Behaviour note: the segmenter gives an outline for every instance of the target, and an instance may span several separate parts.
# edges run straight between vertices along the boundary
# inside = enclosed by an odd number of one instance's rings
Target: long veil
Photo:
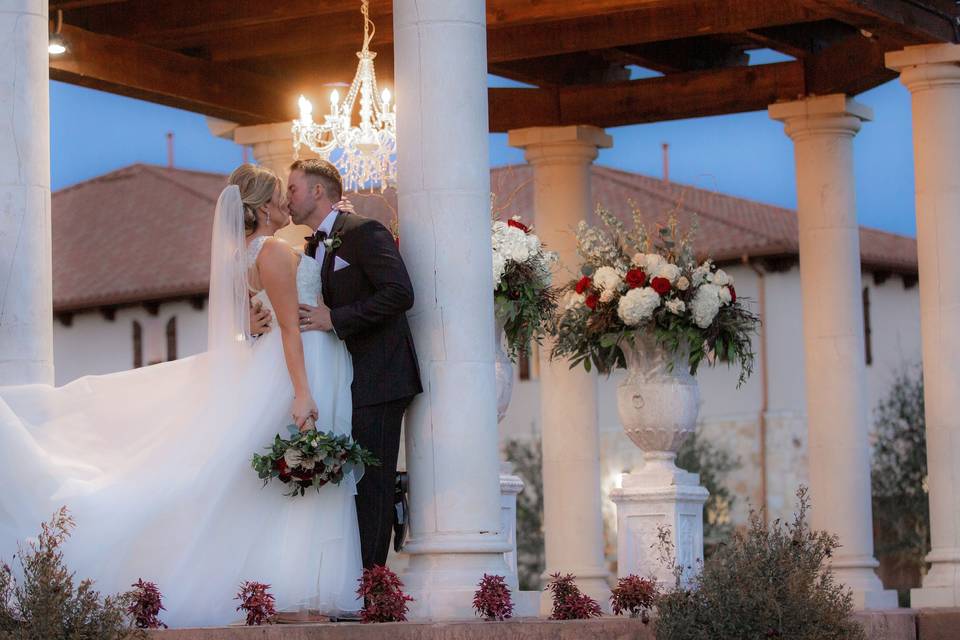
[[[222,191],[217,202],[213,225],[210,277],[208,323],[208,351],[217,351],[235,347],[250,336],[245,234],[243,215],[243,205],[239,188],[231,184]]]

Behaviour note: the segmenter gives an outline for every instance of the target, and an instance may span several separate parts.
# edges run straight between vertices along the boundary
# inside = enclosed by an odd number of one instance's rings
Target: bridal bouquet
[[[326,484],[340,484],[346,472],[361,469],[366,465],[380,465],[379,461],[369,451],[352,441],[351,436],[325,433],[312,429],[301,433],[296,426],[291,424],[287,427],[290,434],[289,440],[277,434],[266,455],[253,454],[252,466],[265,486],[275,477],[283,483],[292,485],[291,491],[284,495],[291,496],[304,495],[307,489],[314,487],[318,490]]]
[[[689,372],[694,375],[703,359],[739,364],[741,385],[752,372],[754,356],[750,342],[759,319],[738,301],[733,278],[708,260],[698,264],[692,246],[692,231],[682,235],[675,216],[654,234],[648,234],[637,210],[633,216],[633,229],[629,230],[610,212],[598,206],[597,212],[606,229],[592,227],[581,221],[576,231],[582,277],[567,284],[553,330],[557,338],[550,357],[571,359],[571,367],[582,363],[588,371],[593,366],[604,372],[626,365],[621,345],[639,333],[652,334],[667,352],[688,354]]]
[[[493,276],[496,319],[502,325],[506,336],[508,354],[513,361],[527,349],[531,341],[540,342],[556,309],[556,293],[550,286],[550,267],[557,259],[556,254],[544,249],[537,235],[516,216],[504,222],[495,219],[492,223]]]

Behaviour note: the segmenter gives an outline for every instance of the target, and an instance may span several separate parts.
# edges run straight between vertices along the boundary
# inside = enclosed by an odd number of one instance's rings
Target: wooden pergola
[[[605,127],[760,110],[777,101],[836,93],[858,94],[896,76],[884,65],[884,53],[915,44],[960,41],[957,4],[951,0],[487,0],[488,72],[534,85],[530,88],[492,88],[489,92],[490,131],[501,132],[522,127],[589,123]],[[60,8],[69,52],[50,61],[50,78],[195,111],[246,125],[289,120],[296,116],[296,95],[324,97],[323,84],[349,81],[355,68],[362,24],[356,0],[49,0],[52,19]],[[393,70],[392,0],[371,0],[371,14],[377,29],[373,44],[379,76],[389,86]],[[770,48],[793,57],[793,61],[750,66],[748,50]],[[629,80],[631,64],[660,72],[660,77]]]

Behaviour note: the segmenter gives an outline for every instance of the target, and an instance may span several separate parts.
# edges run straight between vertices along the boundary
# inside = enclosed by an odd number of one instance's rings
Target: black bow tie
[[[320,244],[326,240],[328,236],[327,232],[322,230],[318,230],[311,236],[305,237],[306,242],[305,253],[309,256],[315,258],[317,250]]]

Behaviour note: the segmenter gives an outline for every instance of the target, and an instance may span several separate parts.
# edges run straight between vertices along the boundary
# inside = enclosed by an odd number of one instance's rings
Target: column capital
[[[511,146],[524,149],[526,160],[532,164],[554,163],[559,162],[590,163],[597,157],[598,149],[613,147],[613,139],[601,128],[589,125],[571,125],[573,126],[532,127],[508,131],[508,142]]]
[[[862,122],[873,120],[873,112],[871,108],[856,101],[844,94],[831,94],[831,95],[811,97],[789,102],[776,103],[768,107],[768,114],[770,118],[784,123],[786,132],[794,141],[810,135],[827,134],[854,136],[859,130]]]
[[[960,85],[960,44],[930,44],[926,45],[909,46],[902,50],[888,52],[885,57],[886,67],[899,72],[901,81],[912,93],[944,85]]]

